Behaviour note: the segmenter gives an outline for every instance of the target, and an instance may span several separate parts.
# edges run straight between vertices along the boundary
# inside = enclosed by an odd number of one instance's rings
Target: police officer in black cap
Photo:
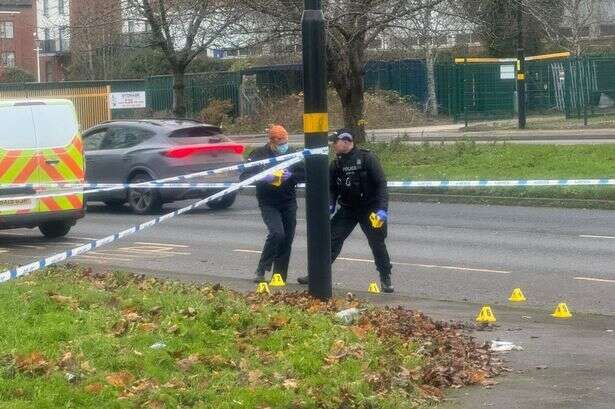
[[[366,236],[374,257],[376,266],[380,276],[382,290],[387,293],[392,293],[394,289],[391,282],[391,264],[385,241],[387,235],[388,199],[387,182],[382,168],[376,156],[367,150],[355,147],[351,130],[341,129],[331,136],[336,156],[330,167],[330,191],[331,195],[330,212],[335,214],[331,220],[332,262],[338,257],[344,242],[358,223]],[[308,276],[298,278],[299,284],[308,284]],[[340,205],[339,209],[335,213],[336,203]]]

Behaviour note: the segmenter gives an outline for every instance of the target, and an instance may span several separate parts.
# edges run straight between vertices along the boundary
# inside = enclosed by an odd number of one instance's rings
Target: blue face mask
[[[284,144],[275,146],[278,153],[283,154],[287,153],[289,149],[289,144],[287,143]]]

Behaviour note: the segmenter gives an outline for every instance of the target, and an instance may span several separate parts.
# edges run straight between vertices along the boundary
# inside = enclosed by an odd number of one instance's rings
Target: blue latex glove
[[[264,182],[268,184],[272,184],[276,178],[277,177],[272,174],[267,174],[263,179]]]
[[[376,213],[377,216],[381,221],[386,222],[388,218],[388,214],[386,210],[380,209],[382,210],[378,210]]]

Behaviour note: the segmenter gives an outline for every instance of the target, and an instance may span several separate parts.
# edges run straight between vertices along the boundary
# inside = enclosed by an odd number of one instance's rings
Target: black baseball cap
[[[351,142],[353,141],[353,137],[352,132],[348,129],[343,128],[331,134],[330,138],[331,142],[334,142],[338,140],[345,140]]]

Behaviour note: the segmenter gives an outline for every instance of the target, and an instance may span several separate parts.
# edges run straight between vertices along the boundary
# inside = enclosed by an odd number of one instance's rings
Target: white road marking
[[[396,262],[391,262],[392,265],[406,266],[426,268],[432,268],[463,271],[476,272],[490,273],[499,274],[512,274],[511,272],[505,271],[485,269],[479,269],[462,267],[448,266],[431,265]],[[368,263],[374,263],[373,260],[352,258],[338,257],[338,260],[342,260],[346,261]],[[235,249],[234,252],[248,253],[255,254],[261,254],[261,251],[250,250],[240,249]]]
[[[591,235],[581,235],[578,237],[585,238],[603,239],[615,239],[615,236],[609,236]]]
[[[43,250],[46,248],[43,246],[30,245],[22,244],[13,244],[15,245],[11,245],[11,247],[24,248],[39,250]]]
[[[124,261],[128,262],[133,260],[131,258],[112,256],[110,256],[102,254],[84,254],[86,255],[81,255],[77,257],[80,258],[84,258],[89,260],[98,261]]]
[[[501,274],[512,274],[511,272],[505,271],[485,269],[481,269],[471,268],[452,266],[430,265],[410,263],[396,262],[391,262],[392,265],[409,266],[413,267],[428,268],[432,268],[463,271],[478,272],[490,273]],[[342,260],[349,261],[367,263],[374,263],[374,260],[339,257],[338,260]]]
[[[170,247],[183,248],[190,248],[190,246],[186,245],[169,244],[165,243],[161,243],[145,242],[135,242],[135,244],[147,245],[160,246]]]
[[[595,282],[608,283],[615,284],[615,280],[602,279],[586,277],[575,277],[574,280],[587,281]]]

